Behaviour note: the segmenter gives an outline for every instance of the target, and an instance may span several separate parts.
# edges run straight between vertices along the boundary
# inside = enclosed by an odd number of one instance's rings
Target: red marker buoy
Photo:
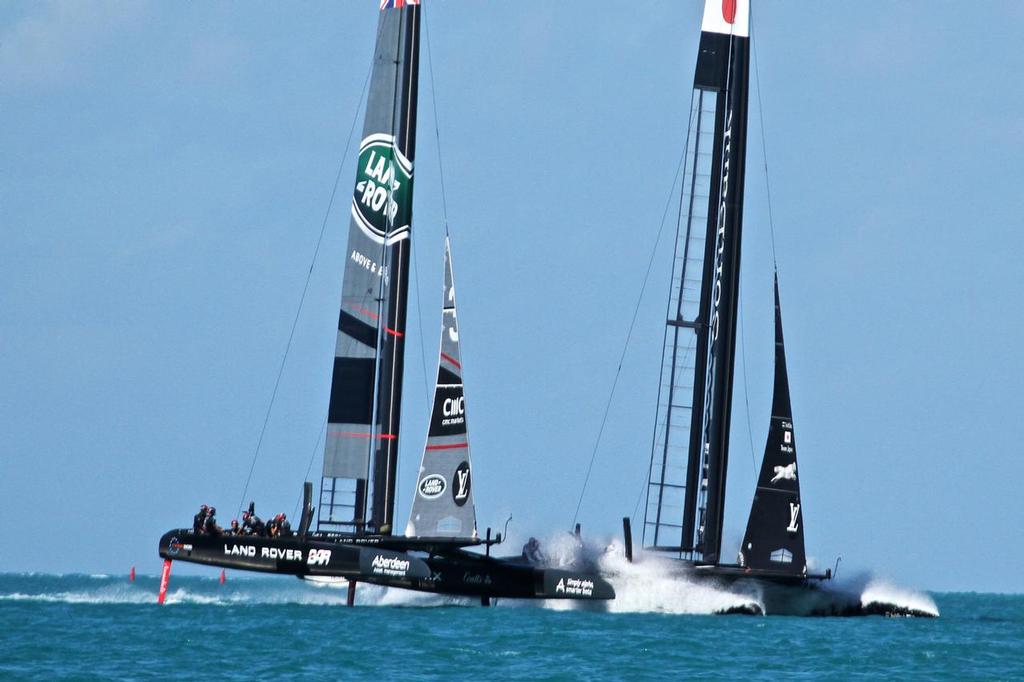
[[[158,599],[158,604],[164,604],[168,587],[171,567],[171,560],[167,558],[164,562],[161,577]]]
[[[135,581],[136,573],[135,568],[133,565],[130,570],[129,579],[130,583]]]
[[[223,570],[222,568],[221,574],[220,572],[219,582],[221,585],[225,584],[226,577],[224,568]]]

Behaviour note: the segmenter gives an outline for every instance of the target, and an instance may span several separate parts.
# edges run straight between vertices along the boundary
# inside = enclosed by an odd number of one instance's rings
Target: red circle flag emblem
[[[728,24],[733,24],[735,20],[737,2],[734,0],[722,0],[722,13],[725,20]]]

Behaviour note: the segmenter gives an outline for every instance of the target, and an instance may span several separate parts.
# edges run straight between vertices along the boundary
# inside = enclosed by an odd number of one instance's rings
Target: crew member
[[[287,519],[285,514],[281,512],[280,516],[280,520],[278,523],[278,532],[281,537],[290,537],[292,534],[290,523]]]
[[[241,529],[239,523],[237,519],[233,519],[231,522],[229,531],[227,532],[231,535],[241,535]]]
[[[203,530],[208,510],[208,505],[202,504],[199,511],[194,517],[193,524],[193,532],[198,534],[202,532]]]
[[[204,524],[204,533],[211,535],[219,535],[223,533],[223,529],[217,525],[215,516],[216,512],[215,508],[210,506]]]
[[[532,564],[541,564],[546,560],[540,548],[540,543],[535,537],[531,537],[523,548],[522,557]]]

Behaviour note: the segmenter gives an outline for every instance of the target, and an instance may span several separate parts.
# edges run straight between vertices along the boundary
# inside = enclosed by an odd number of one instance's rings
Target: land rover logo
[[[413,164],[396,148],[394,136],[386,134],[374,134],[366,137],[361,143],[357,175],[352,204],[352,217],[368,237],[378,244],[391,244],[409,236]]]
[[[468,461],[463,461],[457,467],[453,477],[452,486],[452,493],[455,504],[460,507],[466,504],[469,498],[471,487],[471,475]]]
[[[437,474],[432,474],[423,478],[419,484],[419,495],[426,499],[433,499],[437,498],[443,494],[446,488],[446,483],[444,478]]]

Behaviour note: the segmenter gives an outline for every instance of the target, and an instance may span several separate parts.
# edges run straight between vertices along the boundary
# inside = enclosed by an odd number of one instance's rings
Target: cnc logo
[[[396,148],[394,136],[386,134],[372,134],[363,140],[360,147],[359,162],[351,212],[353,219],[365,234],[377,244],[392,244],[408,237],[411,212],[412,178],[413,164]]]
[[[469,498],[471,489],[471,475],[468,461],[463,461],[458,466],[453,477],[452,486],[453,499],[456,505],[460,507],[466,504]]]
[[[465,396],[459,396],[455,398],[447,398],[443,400],[442,411],[445,417],[461,416],[465,414],[464,405]]]
[[[325,549],[318,549],[314,548],[309,550],[307,558],[307,564],[311,566],[327,566],[330,562],[332,551]]]
[[[426,499],[435,499],[441,496],[444,492],[447,486],[443,476],[436,474],[430,474],[421,480],[418,487],[418,492],[420,496]]]

